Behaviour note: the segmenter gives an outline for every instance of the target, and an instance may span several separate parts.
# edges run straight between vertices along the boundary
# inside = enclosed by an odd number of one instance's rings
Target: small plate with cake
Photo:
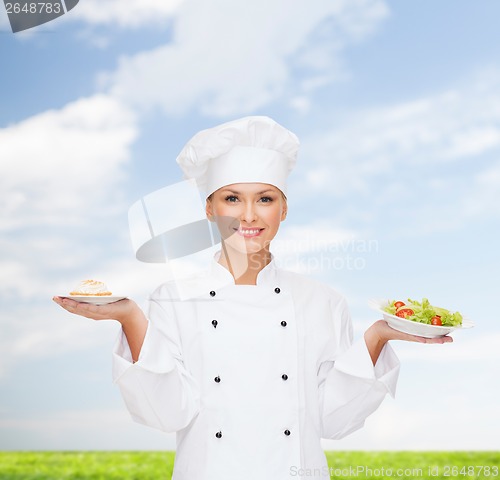
[[[103,305],[115,302],[127,298],[127,296],[119,295],[115,295],[107,288],[106,284],[100,281],[87,279],[89,280],[84,280],[68,294],[59,296],[63,298],[69,298],[75,301],[97,305]]]

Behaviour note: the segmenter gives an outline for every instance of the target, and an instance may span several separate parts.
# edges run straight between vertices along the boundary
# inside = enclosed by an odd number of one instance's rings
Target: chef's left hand
[[[426,338],[401,332],[392,328],[383,320],[379,320],[368,328],[364,335],[365,341],[374,366],[382,350],[382,349],[387,342],[391,340],[399,340],[430,344],[441,344],[453,342],[453,338],[449,336],[445,336],[433,338]]]
[[[381,342],[385,343],[390,340],[401,340],[413,342],[432,344],[440,344],[453,342],[453,338],[449,336],[444,336],[432,338],[428,338],[401,332],[390,327],[385,320],[377,320],[367,331],[373,330],[373,333],[378,337]]]

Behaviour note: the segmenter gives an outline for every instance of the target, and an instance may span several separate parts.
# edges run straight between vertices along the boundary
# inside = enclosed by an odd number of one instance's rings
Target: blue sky
[[[111,289],[143,302],[149,292],[170,275],[164,265],[145,265],[135,261],[127,224],[127,209],[142,196],[182,179],[174,158],[194,132],[240,116],[267,114],[297,133],[302,143],[299,162],[289,180],[289,215],[279,232],[274,249],[282,264],[325,281],[348,296],[358,337],[378,316],[366,306],[370,298],[427,296],[433,303],[461,311],[475,322],[475,329],[456,333],[453,345],[429,346],[394,343],[403,365],[396,400],[388,399],[361,430],[340,441],[324,442],[329,449],[500,449],[498,398],[500,394],[500,321],[495,302],[499,295],[500,191],[500,62],[498,58],[500,5],[496,2],[455,0],[404,2],[377,0],[335,0],[312,2],[203,0],[82,0],[70,13],[48,24],[14,36],[10,31],[4,9],[0,7],[0,290],[0,449],[162,449],[174,447],[174,438],[132,423],[111,380],[111,349],[118,331],[114,322],[94,322],[70,316],[51,302],[51,296],[67,292],[84,277],[104,279]],[[314,268],[321,257],[335,261],[330,268]]]

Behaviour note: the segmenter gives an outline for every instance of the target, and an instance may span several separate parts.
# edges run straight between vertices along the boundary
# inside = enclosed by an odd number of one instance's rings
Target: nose
[[[256,220],[257,216],[256,210],[255,206],[253,202],[246,202],[243,204],[242,211],[240,217],[240,221],[241,223],[250,224]]]

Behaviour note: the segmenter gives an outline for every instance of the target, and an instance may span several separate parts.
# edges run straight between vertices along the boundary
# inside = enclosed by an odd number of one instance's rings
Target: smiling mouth
[[[237,229],[233,229],[240,235],[247,238],[259,236],[260,234],[264,229],[262,228],[254,228],[252,229],[242,228],[241,227]]]

